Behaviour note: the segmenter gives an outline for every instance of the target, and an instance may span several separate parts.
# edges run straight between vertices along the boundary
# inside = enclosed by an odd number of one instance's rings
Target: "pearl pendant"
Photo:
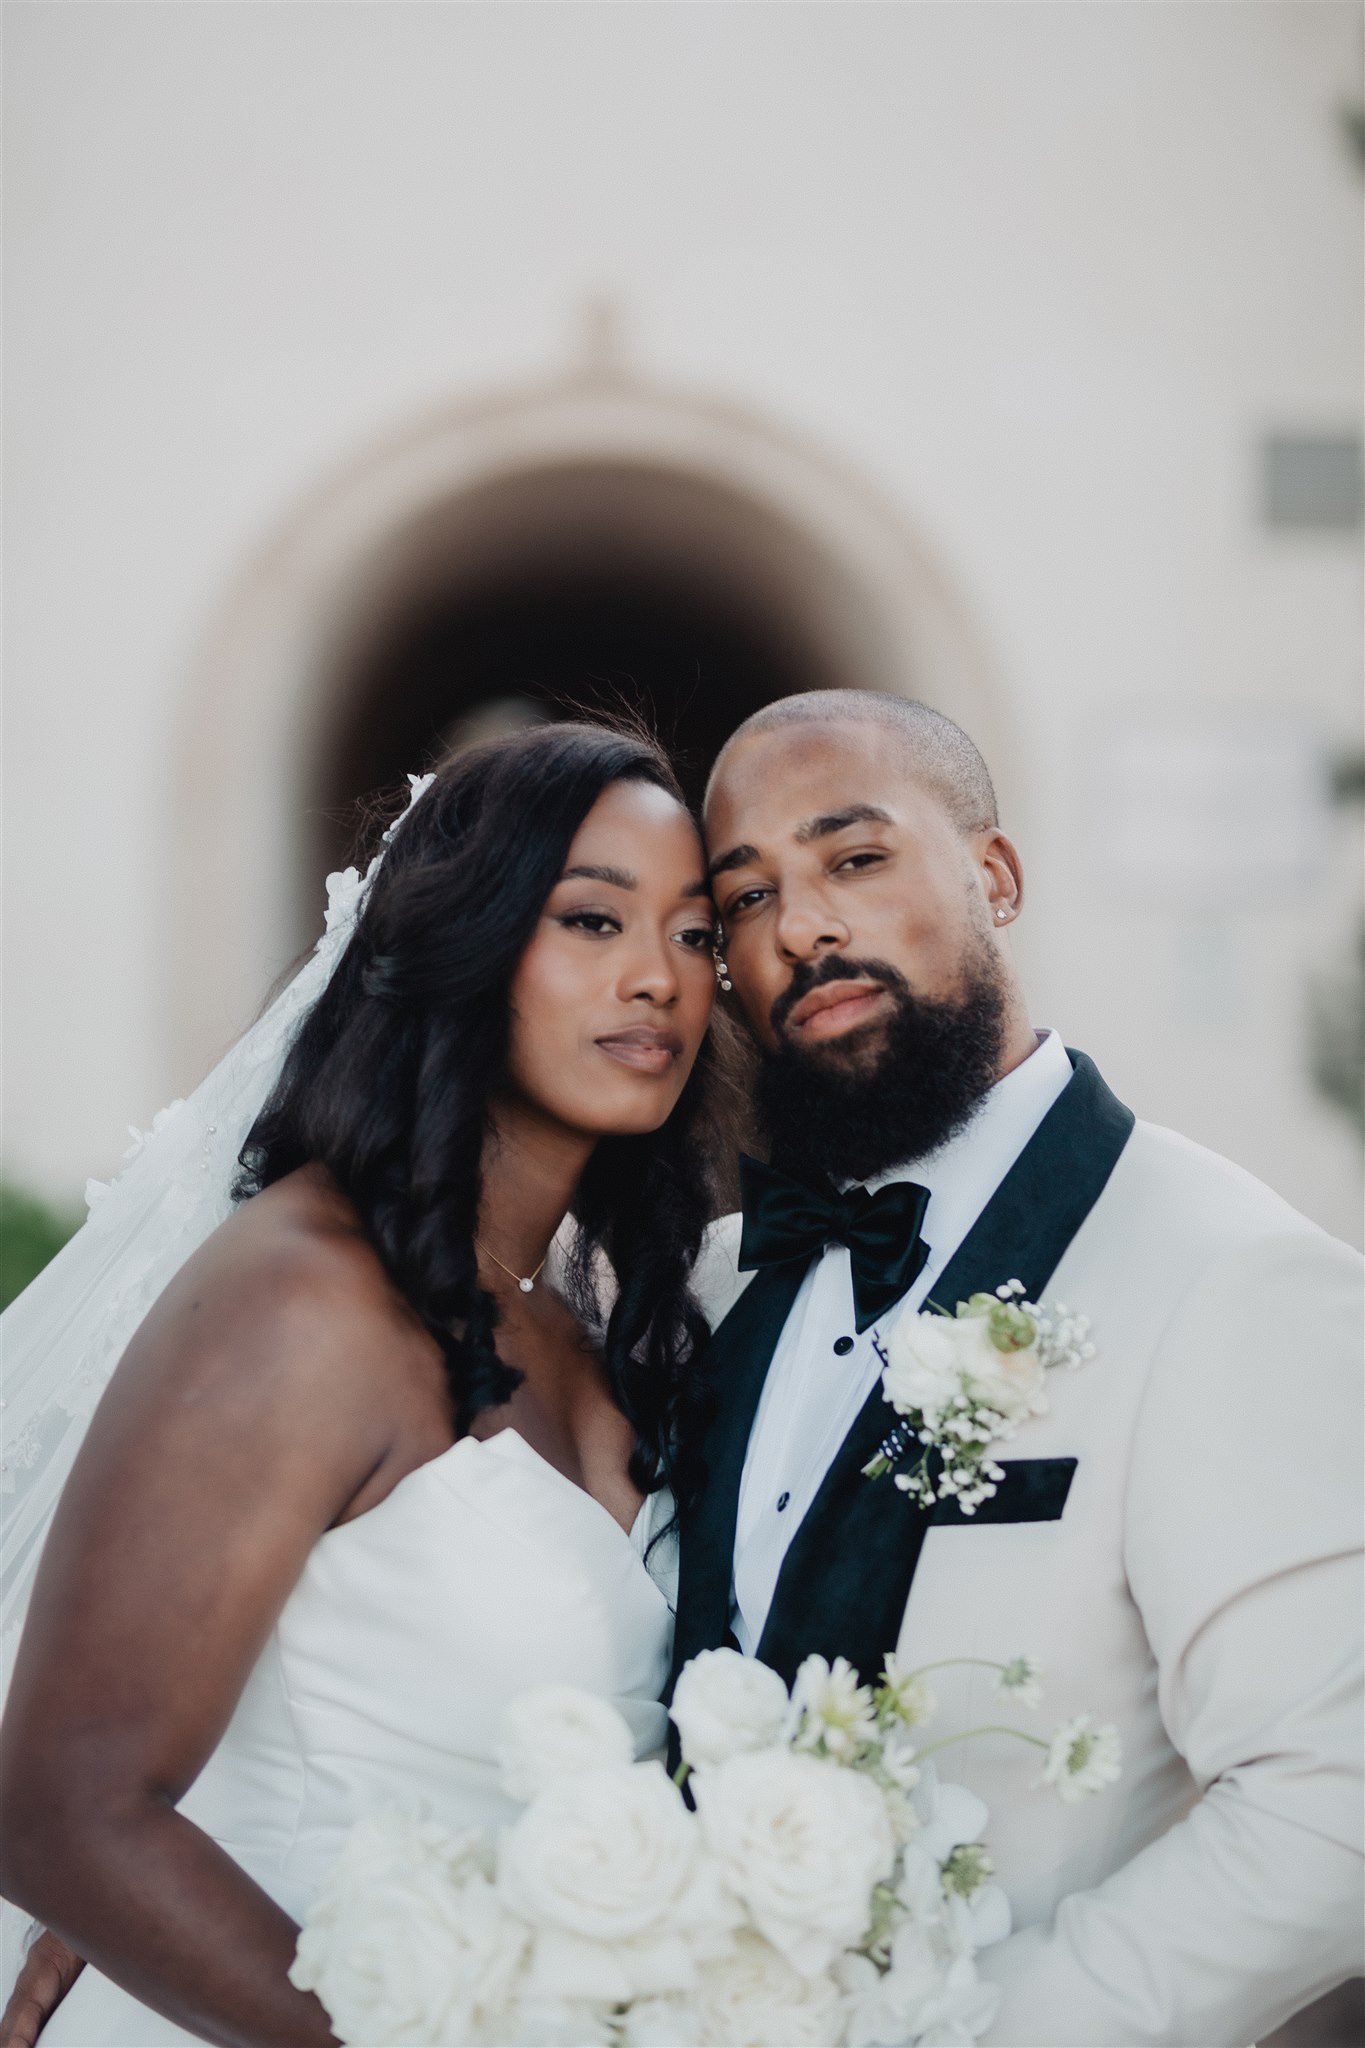
[[[528,1294],[533,1291],[534,1285],[533,1279],[524,1277],[519,1279],[518,1283],[519,1289],[523,1293]]]

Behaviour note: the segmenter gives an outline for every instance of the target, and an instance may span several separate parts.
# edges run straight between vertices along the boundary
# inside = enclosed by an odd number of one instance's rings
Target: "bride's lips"
[[[682,1039],[674,1032],[663,1028],[638,1026],[598,1038],[595,1042],[607,1056],[639,1072],[656,1075],[666,1072],[683,1053]]]
[[[840,979],[818,987],[794,1006],[787,1027],[809,1040],[822,1040],[839,1036],[869,1020],[887,994],[881,983]]]

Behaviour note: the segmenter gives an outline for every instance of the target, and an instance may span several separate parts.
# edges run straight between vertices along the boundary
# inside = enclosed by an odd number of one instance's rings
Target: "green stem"
[[[1047,1751],[1050,1746],[1048,1741],[1020,1729],[1003,1724],[984,1724],[978,1727],[941,1738],[914,1752],[916,1762],[947,1746],[990,1733],[1009,1735]]]
[[[691,1766],[685,1761],[681,1761],[672,1775],[672,1781],[681,1791],[691,1773]]]
[[[908,1674],[908,1679],[916,1679],[936,1670],[962,1665],[978,1666],[1004,1672],[1008,1664],[992,1660],[970,1657],[956,1657],[938,1660],[916,1668]]]

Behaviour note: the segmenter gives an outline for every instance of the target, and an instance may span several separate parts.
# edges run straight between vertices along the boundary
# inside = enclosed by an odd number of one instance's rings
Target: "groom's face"
[[[850,720],[847,724],[798,723],[742,739],[726,757],[709,791],[705,822],[708,855],[731,978],[754,1034],[769,1048],[784,1044],[837,1067],[875,1061],[896,1012],[896,992],[878,973],[888,967],[912,996],[934,1003],[960,1000],[983,950],[995,947],[990,898],[1004,876],[999,833],[965,836],[895,738],[879,725]]]

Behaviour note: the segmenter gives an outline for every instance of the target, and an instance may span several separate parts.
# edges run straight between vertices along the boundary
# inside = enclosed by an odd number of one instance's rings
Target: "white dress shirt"
[[[1034,1052],[993,1087],[969,1125],[934,1152],[866,1182],[872,1192],[894,1180],[911,1180],[927,1188],[930,1197],[921,1230],[930,1255],[910,1289],[872,1328],[857,1334],[848,1249],[832,1244],[805,1276],[774,1352],[749,1442],[739,1498],[732,1597],[732,1628],[742,1651],[752,1655],[761,1636],[787,1548],[882,1368],[874,1343],[901,1314],[919,1309],[995,1191],[1071,1078],[1071,1065],[1056,1033],[1044,1031]]]

